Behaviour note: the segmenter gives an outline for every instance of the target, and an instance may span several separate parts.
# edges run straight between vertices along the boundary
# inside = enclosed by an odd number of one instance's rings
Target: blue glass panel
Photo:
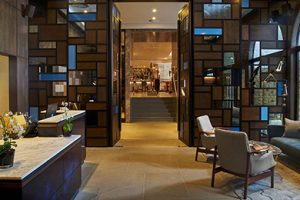
[[[74,45],[69,45],[68,50],[68,68],[71,69],[76,69],[76,46]]]
[[[69,17],[69,21],[83,21],[96,20],[96,14],[69,14],[68,17]]]
[[[269,108],[267,107],[261,107],[260,109],[260,113],[261,117],[260,115],[261,120],[268,120],[269,110]]]
[[[242,8],[248,8],[249,6],[249,0],[242,0],[242,3],[241,4]]]
[[[66,74],[39,74],[39,80],[42,81],[57,81],[61,80],[66,81],[67,79],[67,78]]]
[[[240,131],[240,128],[238,127],[232,127],[231,130],[234,131]]]
[[[282,96],[283,86],[283,81],[278,81],[277,84],[277,96]]]
[[[30,107],[29,109],[29,113],[31,117],[31,121],[36,122],[38,121],[39,110],[38,107]]]
[[[194,34],[197,35],[222,35],[222,28],[195,28],[194,30]]]
[[[115,6],[113,8],[113,13],[114,17],[117,17],[117,10]]]

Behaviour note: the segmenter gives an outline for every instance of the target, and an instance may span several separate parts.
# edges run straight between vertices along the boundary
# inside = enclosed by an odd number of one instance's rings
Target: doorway
[[[179,130],[175,137],[189,145],[189,131],[182,127],[187,125],[179,121],[187,121],[185,109],[189,109],[189,106],[179,107],[183,99],[186,105],[189,103],[187,99],[180,97],[179,90],[180,86],[179,60],[178,52],[183,52],[178,49],[178,42],[184,43],[190,40],[181,41],[178,35],[178,28],[182,23],[179,18],[181,12],[188,10],[187,3],[171,2],[150,2],[136,2],[126,3],[115,1],[112,11],[112,16],[120,16],[121,30],[120,39],[120,62],[112,61],[114,63],[119,63],[119,95],[120,127],[119,131],[121,132],[122,128],[121,122],[131,123],[146,122],[153,124],[164,121],[168,121],[173,124],[175,130]],[[163,18],[171,14],[165,12],[172,12],[174,20],[166,23]],[[189,93],[189,84],[187,84],[190,75],[186,73],[184,89]],[[183,129],[188,135],[188,139],[184,138],[186,134],[182,133]],[[187,57],[181,65],[189,65],[186,61]],[[181,113],[185,113],[185,117],[180,117]],[[113,55],[115,55],[115,49],[112,49]],[[186,31],[190,28],[187,24]],[[116,89],[114,83],[112,89]],[[114,43],[113,48],[117,47]],[[140,21],[144,18],[144,22]]]

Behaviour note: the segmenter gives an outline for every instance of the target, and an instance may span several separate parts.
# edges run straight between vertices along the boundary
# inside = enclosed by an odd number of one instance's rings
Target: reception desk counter
[[[41,137],[57,137],[62,135],[63,134],[62,130],[62,126],[63,126],[65,118],[64,119],[64,114],[59,114],[52,117],[47,118],[38,121],[38,135]],[[85,158],[85,113],[87,113],[83,110],[70,110],[66,113],[68,117],[72,117],[73,119],[72,124],[73,122],[73,129],[72,134],[75,135],[81,135],[82,155],[82,162]]]
[[[0,192],[1,196],[9,197],[9,199],[28,199],[32,200],[37,199],[72,199],[76,194],[81,184],[81,135],[73,135],[69,137],[46,137],[24,138],[17,140],[18,145],[16,148],[14,163],[13,167],[6,169],[0,169]]]

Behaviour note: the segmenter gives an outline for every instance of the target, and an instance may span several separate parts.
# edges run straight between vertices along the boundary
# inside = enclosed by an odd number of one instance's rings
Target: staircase
[[[131,122],[144,121],[176,121],[177,105],[176,101],[176,97],[165,97],[161,98],[157,97],[147,98],[140,97],[136,98],[131,98]]]

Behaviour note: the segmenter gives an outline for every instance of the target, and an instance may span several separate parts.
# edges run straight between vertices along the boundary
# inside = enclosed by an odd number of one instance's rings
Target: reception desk
[[[59,114],[52,117],[47,118],[38,121],[38,135],[41,137],[57,137],[62,135],[62,127],[64,123],[64,114]],[[82,163],[84,160],[86,155],[85,154],[85,113],[87,113],[83,110],[70,110],[67,112],[67,116],[73,118],[73,129],[72,134],[79,135],[81,135],[82,157]]]
[[[6,196],[10,199],[28,199],[32,200],[63,199],[72,199],[77,193],[81,184],[81,135],[73,135],[69,137],[46,137],[24,138],[17,140],[17,145],[15,155],[14,166],[10,168],[0,170],[0,193],[2,197]]]

